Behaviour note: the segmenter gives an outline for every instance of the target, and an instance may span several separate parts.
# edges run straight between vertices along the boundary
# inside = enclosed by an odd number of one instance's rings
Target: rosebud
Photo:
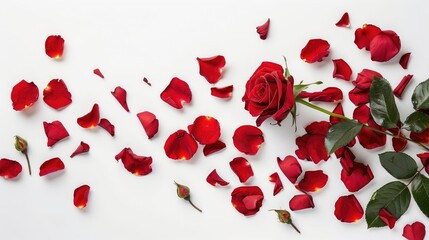
[[[26,152],[27,150],[28,145],[27,141],[19,136],[15,136],[15,146],[16,150],[22,153]]]
[[[188,187],[184,185],[179,184],[175,182],[174,183],[176,184],[177,188],[177,193],[178,197],[183,199],[189,202],[194,208],[200,212],[202,212],[202,210],[198,208],[198,207],[194,205],[190,198],[190,191],[189,187]]]
[[[290,213],[286,210],[278,210],[274,209],[271,211],[275,211],[278,215],[278,218],[281,223],[283,223],[290,224],[299,234],[300,232],[296,226],[292,223],[292,221]]]

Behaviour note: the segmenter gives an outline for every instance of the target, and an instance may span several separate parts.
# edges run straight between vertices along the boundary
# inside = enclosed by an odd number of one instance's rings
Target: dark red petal
[[[197,142],[194,139],[191,135],[184,130],[180,129],[174,133],[169,136],[166,141],[164,147],[165,152],[168,157],[175,160],[190,160],[197,150],[198,146]]]
[[[425,227],[426,226],[422,223],[417,221],[412,224],[408,224],[405,226],[404,227],[402,236],[409,240],[424,240],[426,232]]]
[[[136,114],[145,131],[149,139],[151,139],[158,131],[159,125],[159,121],[153,113],[146,111]]]
[[[219,80],[222,76],[222,72],[224,67],[226,63],[224,56],[220,55],[215,56],[206,58],[197,58],[197,59],[199,66],[199,71],[200,75],[204,77],[209,83],[213,84],[219,81]]]
[[[23,80],[20,81],[20,82],[15,85],[12,89],[11,94],[12,105],[14,110],[18,111],[31,107],[38,99],[39,95],[39,91],[36,85],[32,82],[28,83],[27,81]]]
[[[326,184],[328,179],[328,175],[324,174],[322,170],[315,170],[313,171],[306,171],[302,180],[298,183],[297,188],[303,191],[308,192],[314,192],[318,191],[323,188]]]
[[[214,143],[210,144],[204,146],[203,151],[204,156],[207,156],[211,154],[219,151],[225,148],[226,146],[227,145],[223,142],[219,140]]]
[[[335,209],[334,213],[337,219],[341,221],[342,222],[351,223],[356,222],[362,218],[364,212],[361,205],[354,195],[349,195],[347,196],[343,196],[339,197],[335,204]]]
[[[299,94],[300,99],[301,98],[308,98],[310,102],[311,101],[315,101],[332,102],[338,102],[342,100],[343,96],[342,92],[339,88],[333,87],[329,87],[322,90],[322,91],[310,93],[304,91]]]
[[[229,184],[229,182],[227,182],[219,176],[215,168],[211,173],[207,176],[206,181],[210,184],[214,186],[218,185],[223,186],[225,186]]]
[[[288,155],[282,160],[279,158],[277,158],[277,162],[280,168],[284,175],[288,178],[291,183],[295,183],[297,179],[301,174],[302,173],[302,169],[299,163],[295,157],[290,155]]]
[[[59,35],[50,35],[52,36],[48,36],[45,42],[45,51],[46,53],[50,58],[59,59],[62,57],[64,49],[64,39]]]
[[[306,159],[315,163],[319,163],[320,161],[329,159],[329,156],[324,145],[325,137],[330,127],[330,123],[325,121],[319,122],[314,122],[309,125],[305,128],[307,134],[296,138],[296,144],[298,148],[295,152],[298,158],[302,159]]]
[[[16,161],[3,158],[1,159],[0,160],[0,177],[2,177],[8,179],[12,179],[14,178],[21,173],[22,169],[22,167],[20,163]]]
[[[334,59],[333,62],[334,66],[333,75],[334,78],[337,78],[349,81],[351,77],[352,71],[352,70],[348,64],[347,62],[346,62],[342,59]]]
[[[360,132],[357,136],[360,144],[367,149],[372,149],[386,145],[386,135],[382,133],[376,132],[367,128],[362,128]],[[357,120],[363,124],[367,124],[371,127],[379,130],[383,130],[383,128],[376,124],[371,115],[369,107],[366,105],[361,105],[354,110],[353,114],[353,118]]]
[[[396,220],[396,218],[389,212],[384,208],[381,208],[379,212],[379,218],[391,229],[395,226]]]
[[[152,157],[140,156],[134,153],[133,152],[130,148],[124,148],[121,152],[116,155],[115,158],[118,162],[120,158],[125,168],[131,173],[137,176],[143,176],[148,174],[152,172],[152,166],[151,168],[152,161]]]
[[[77,119],[77,123],[83,128],[93,128],[97,126],[99,122],[100,117],[99,108],[98,104],[94,104],[90,112],[83,116]]]
[[[403,92],[408,84],[411,80],[413,76],[414,75],[407,74],[409,75],[404,76],[400,82],[395,88],[393,91],[393,93],[396,97],[400,98],[401,97]]]
[[[299,194],[292,197],[292,198],[289,202],[289,206],[292,211],[303,210],[303,209],[314,208],[314,204],[312,196],[307,194]]]
[[[235,188],[231,194],[231,202],[234,208],[239,212],[246,216],[253,215],[257,213],[262,205],[264,197],[263,193],[259,187],[255,186],[243,186],[241,187]]]
[[[320,39],[311,39],[301,51],[301,52],[300,56],[302,60],[308,63],[320,62],[325,57],[329,55],[329,51],[330,45],[326,40]]]
[[[339,27],[350,27],[350,23],[349,16],[348,12],[345,12],[342,16],[341,18],[335,25]]]
[[[341,103],[342,102],[338,103],[332,112],[336,114],[344,116],[344,113],[343,108]],[[342,121],[344,121],[343,119],[335,117],[330,116],[329,122],[333,125]]]
[[[121,87],[119,86],[117,86],[112,93],[112,94],[126,111],[129,112],[129,108],[128,107],[126,98],[127,96],[127,91]]]
[[[429,175],[429,152],[424,152],[426,153],[417,154],[417,155],[420,159],[422,163],[422,164],[425,168],[425,170]]]
[[[165,102],[177,109],[179,109],[183,108],[183,104],[185,103],[189,103],[192,99],[192,94],[188,84],[184,81],[180,79],[175,77],[176,78],[173,78],[169,84],[160,95],[161,99]]]
[[[82,185],[74,190],[74,200],[73,198],[74,205],[78,208],[85,208],[87,204],[90,187],[87,185]]]
[[[401,132],[399,128],[395,128],[391,129],[388,129],[390,132],[396,136],[399,136],[403,138],[393,137],[392,140],[392,145],[394,149],[396,152],[400,152],[404,150],[408,142],[405,138],[405,135]]]
[[[97,68],[93,70],[93,73],[97,75],[101,78],[104,79],[104,76],[98,68]]]
[[[146,77],[144,77],[143,79],[143,83],[144,81],[148,86],[152,86],[152,85]]]
[[[209,116],[198,116],[194,121],[192,126],[192,130],[190,130],[190,132],[199,143],[203,145],[211,144],[216,142],[219,138],[221,133],[220,132],[220,125],[218,121],[218,120],[213,117]]]
[[[370,44],[374,37],[380,33],[381,29],[374,25],[368,24],[364,24],[362,28],[358,28],[355,32],[355,38],[354,42],[357,46],[359,49],[366,48],[366,50],[370,50]]]
[[[277,195],[283,188],[283,185],[281,180],[277,172],[275,172],[269,176],[269,181],[275,184],[273,192],[273,196]]]
[[[353,161],[354,155],[350,158],[346,156],[348,156],[346,153],[345,157],[341,158],[340,162],[343,167],[341,174],[341,180],[350,192],[354,192],[358,191],[369,183],[374,177],[372,172],[369,166],[358,162]]]
[[[86,143],[82,141],[81,141],[79,145],[76,149],[70,156],[70,158],[72,158],[77,155],[83,153],[88,152],[90,150],[90,146]]]
[[[411,52],[410,52],[403,54],[400,59],[399,62],[403,69],[407,69],[408,65],[409,57],[410,59]]]
[[[233,137],[233,142],[235,147],[241,152],[250,155],[256,155],[259,150],[261,146],[261,145],[264,141],[264,139],[262,131],[258,128],[254,126],[248,125],[244,125],[239,127],[235,130]]]
[[[63,125],[60,121],[54,121],[51,123],[43,122],[45,133],[48,139],[47,144],[48,147],[50,147],[57,143],[59,141],[69,136],[69,134]]]
[[[426,130],[420,133],[412,132],[410,134],[410,138],[415,141],[421,143],[428,144],[429,142],[429,128],[426,129]]]
[[[65,83],[62,79],[52,79],[45,88],[43,92],[43,99],[46,104],[53,108],[58,110],[67,106],[72,103],[71,94],[68,90],[68,89]]]
[[[248,160],[242,157],[236,157],[229,163],[231,168],[233,171],[238,177],[241,183],[245,183],[248,179],[254,175],[252,168]]]
[[[115,134],[115,126],[113,124],[112,125],[108,119],[102,118],[98,124],[98,125],[104,129],[112,136],[116,135]]]
[[[62,170],[65,168],[64,164],[60,158],[56,157],[57,158],[53,158],[46,161],[40,166],[39,176],[44,176],[51,173],[61,170]]]
[[[385,62],[393,58],[399,51],[401,47],[401,42],[399,36],[395,32],[390,30],[386,30],[381,32],[374,37],[370,43],[371,60],[379,62]]]
[[[220,98],[231,98],[232,96],[233,89],[233,85],[228,85],[230,86],[222,87],[212,87],[211,90],[211,95]]]
[[[262,25],[256,27],[257,33],[259,34],[260,38],[260,39],[265,40],[267,37],[269,29],[270,24],[270,20],[268,17],[268,20]]]

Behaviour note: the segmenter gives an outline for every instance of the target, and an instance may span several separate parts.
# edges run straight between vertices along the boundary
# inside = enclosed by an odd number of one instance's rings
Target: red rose
[[[289,75],[288,79],[285,78],[282,66],[271,62],[263,62],[254,73],[247,82],[245,93],[242,99],[245,103],[245,109],[253,116],[257,116],[256,124],[259,126],[267,119],[272,117],[279,125],[281,121],[285,119],[293,107],[295,103],[293,91],[293,77]]]
[[[257,213],[262,205],[264,197],[263,193],[259,187],[255,186],[243,186],[235,189],[231,194],[232,199],[231,200],[232,205],[241,213],[246,216],[253,215]]]

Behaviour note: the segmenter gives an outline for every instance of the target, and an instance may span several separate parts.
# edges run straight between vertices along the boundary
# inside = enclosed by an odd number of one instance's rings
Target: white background
[[[276,158],[295,153],[295,137],[303,134],[303,127],[313,121],[328,120],[326,116],[299,106],[298,132],[294,132],[289,118],[280,127],[271,125],[269,120],[261,126],[266,141],[257,155],[248,157],[256,176],[247,184],[260,186],[265,194],[264,204],[257,215],[245,218],[233,208],[230,202],[230,191],[241,185],[227,163],[235,157],[242,156],[232,145],[232,134],[237,127],[244,124],[254,124],[255,120],[245,110],[241,99],[246,81],[263,60],[283,64],[283,56],[287,57],[290,70],[296,81],[312,82],[322,80],[325,84],[312,90],[333,86],[341,87],[346,97],[352,83],[332,78],[332,59],[343,58],[353,69],[353,80],[364,67],[377,70],[395,86],[406,73],[414,74],[414,78],[398,103],[403,119],[411,112],[410,96],[414,87],[429,76],[427,43],[429,20],[425,1],[345,1],[341,0],[309,1],[190,1],[10,1],[0,7],[0,157],[18,160],[23,166],[23,171],[16,180],[0,180],[0,239],[283,239],[401,239],[403,225],[417,221],[428,222],[414,202],[392,231],[387,228],[367,230],[365,219],[353,224],[340,223],[334,216],[334,204],[339,196],[349,194],[339,177],[341,166],[335,157],[318,165],[300,160],[304,170],[323,169],[329,176],[327,187],[313,195],[316,208],[292,213],[293,220],[303,233],[299,236],[290,226],[279,224],[276,214],[267,210],[275,208],[287,209],[290,198],[298,192],[279,171]],[[228,145],[226,150],[208,157],[203,156],[201,146],[192,161],[178,162],[168,159],[163,152],[164,141],[174,130],[186,128],[198,115],[211,115],[220,121],[223,141]],[[53,110],[40,99],[31,109],[16,113],[11,107],[10,94],[12,87],[22,79],[35,82],[41,93],[48,82],[55,78],[63,78],[73,96],[73,104],[60,111]],[[372,63],[368,52],[359,50],[354,43],[354,30],[366,23],[372,23],[383,29],[393,29],[401,37],[402,47],[400,54],[388,63]],[[223,77],[216,86],[234,85],[233,99],[227,101],[210,96],[210,85],[198,72],[197,58],[223,54],[227,62]],[[388,143],[385,148],[371,151],[353,148],[358,160],[370,165],[375,176],[371,183],[356,194],[364,209],[373,192],[392,179],[379,164],[377,153],[393,149]],[[193,95],[192,103],[178,111],[160,100],[159,94],[174,76],[189,82]],[[153,173],[142,177],[131,175],[113,157],[125,147],[131,147],[136,154],[154,157]],[[299,59],[300,51],[310,38],[324,38],[331,44],[331,54],[323,63],[307,64]],[[101,128],[81,129],[75,120],[89,111],[94,103],[100,104],[101,116],[110,120],[117,127],[114,139]],[[42,123],[60,119],[70,134],[69,138],[48,149]],[[65,53],[61,61],[49,59],[44,52],[44,40],[51,34],[61,34],[65,40]],[[160,121],[160,131],[154,139],[148,140],[135,114],[147,110],[155,113]],[[44,161],[59,156],[67,166],[63,172],[44,177],[38,177],[38,168]],[[29,177],[23,155],[13,150],[14,134],[27,138],[30,145],[29,153],[34,175]],[[76,209],[73,204],[73,190],[84,183],[92,186],[86,209]],[[177,197],[173,181],[190,186],[193,202],[204,210],[202,214]],[[127,113],[110,93],[118,85],[128,90],[128,102],[131,112]],[[204,180],[214,168],[231,184],[227,187],[213,187]],[[275,171],[279,172],[285,188],[278,196],[272,197],[273,184],[268,181],[268,176]],[[69,159],[70,155],[82,140],[90,144],[91,152]],[[271,18],[268,40],[260,40],[255,28]],[[339,28],[334,25],[346,10],[350,14],[351,28]],[[403,70],[398,63],[399,56],[406,52],[412,52],[408,70]],[[345,98],[344,105],[346,115],[351,116],[353,105]],[[102,79],[92,73],[93,68],[100,68],[106,79]],[[410,155],[423,151],[409,144],[407,151]],[[152,88],[143,83],[142,77],[149,78]],[[331,110],[334,105],[322,104]]]

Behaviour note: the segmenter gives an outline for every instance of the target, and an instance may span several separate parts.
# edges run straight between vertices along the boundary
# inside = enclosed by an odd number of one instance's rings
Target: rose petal
[[[389,212],[384,208],[381,208],[379,212],[379,218],[391,229],[395,226],[396,220],[396,218]]]
[[[211,95],[220,98],[231,98],[232,96],[233,89],[233,85],[228,85],[230,86],[222,87],[212,87],[211,90]]]
[[[329,87],[322,90],[322,91],[310,93],[304,91],[299,94],[300,99],[301,98],[308,98],[310,102],[311,101],[333,102],[338,102],[342,100],[343,96],[342,92],[339,88],[333,87]]]
[[[346,62],[342,59],[335,59],[333,60],[332,60],[334,65],[333,76],[335,78],[343,79],[344,80],[349,81],[351,77],[352,71],[352,70],[348,64],[348,63]]]
[[[74,190],[74,197],[73,201],[75,206],[78,208],[85,208],[87,204],[89,192],[90,190],[90,186],[86,185],[82,185]]]
[[[236,174],[239,179],[241,183],[245,183],[248,179],[254,175],[252,168],[248,160],[242,157],[236,157],[229,163],[231,168],[235,174]]]
[[[256,155],[259,150],[261,146],[261,145],[264,141],[264,139],[262,131],[258,128],[254,126],[248,125],[242,125],[235,130],[233,137],[233,142],[235,147],[241,152],[250,155]]]
[[[282,161],[281,159],[277,157],[277,162],[280,168],[284,175],[288,178],[291,183],[295,183],[298,177],[301,175],[302,171],[301,165],[299,164],[297,160],[294,156],[288,155]]]
[[[159,121],[153,113],[146,111],[136,114],[145,131],[147,136],[148,136],[148,139],[151,139],[158,131],[159,125]]]
[[[93,73],[97,75],[101,78],[104,79],[104,76],[98,68],[97,68],[93,70]]]
[[[408,65],[409,57],[410,59],[411,52],[410,52],[403,54],[400,59],[399,62],[403,69],[407,69]]]
[[[45,133],[48,139],[47,144],[48,147],[50,147],[57,143],[59,141],[69,136],[69,134],[63,125],[60,121],[54,121],[50,123],[44,122],[43,123]]]
[[[359,142],[364,148],[368,149],[372,149],[380,147],[386,145],[386,135],[382,133],[376,132],[370,129],[366,128],[362,128],[360,132],[357,136]],[[371,115],[369,107],[366,105],[361,105],[354,110],[353,114],[353,118],[357,120],[362,124],[366,124],[371,127],[379,130],[383,130],[383,128],[376,124]]]
[[[268,18],[268,20],[262,25],[256,27],[257,32],[259,35],[260,39],[265,40],[267,37],[269,29],[270,23],[270,18]]]
[[[132,148],[124,148],[121,152],[116,155],[115,158],[118,162],[120,158],[122,162],[123,163],[125,168],[131,173],[137,176],[143,176],[148,174],[152,172],[151,163],[152,165],[152,157],[140,156],[135,154],[131,149]]]
[[[354,192],[358,191],[369,183],[374,177],[372,172],[369,166],[358,162],[353,161],[354,155],[350,158],[348,154],[344,154],[346,155],[339,160],[343,168],[341,172],[341,180],[347,188],[349,192]]]
[[[115,126],[113,124],[112,125],[108,119],[102,118],[98,124],[98,125],[104,129],[112,136],[116,135],[115,134]]]
[[[396,97],[400,98],[401,97],[403,92],[408,84],[411,80],[413,76],[414,75],[407,74],[409,75],[404,76],[400,82],[395,88],[393,91],[393,93]]]
[[[387,31],[382,31],[378,34],[371,40],[370,45],[371,60],[379,62],[385,62],[393,58],[399,51],[401,47],[401,42],[399,36],[395,32],[390,30],[385,30]]]
[[[30,82],[30,83],[24,80],[21,80],[20,82],[15,85],[12,89],[11,94],[12,105],[14,110],[18,111],[23,110],[32,106],[38,99],[39,95],[39,91],[37,87],[34,83],[35,82]]]
[[[121,87],[119,86],[117,86],[111,93],[126,111],[129,112],[129,108],[128,107],[126,98],[127,96],[127,91]]]
[[[0,177],[2,177],[6,179],[12,179],[14,178],[21,173],[22,169],[22,167],[20,163],[16,161],[3,158],[1,159],[0,160]]]
[[[302,180],[298,183],[297,188],[303,191],[308,192],[316,192],[323,188],[326,184],[328,179],[328,175],[324,174],[322,170],[316,170],[312,171],[306,171]]]
[[[319,122],[314,122],[307,126],[305,130],[306,130],[307,134],[296,138],[296,144],[298,148],[295,152],[296,156],[300,159],[305,159],[309,161],[313,161],[316,164],[323,160],[325,161],[330,158],[324,146],[325,137],[331,125],[325,121]]]
[[[359,106],[365,104],[369,102],[369,90],[373,80],[376,75],[378,78],[382,78],[381,74],[375,71],[368,69],[363,69],[358,75],[355,81],[352,82],[355,87],[354,89],[349,92],[349,97],[352,102],[357,106]]]
[[[198,147],[197,143],[191,135],[184,130],[180,129],[174,133],[169,136],[166,141],[164,147],[165,152],[168,157],[174,160],[188,160],[192,158],[196,151]]]
[[[48,36],[45,42],[45,52],[50,58],[59,59],[62,57],[64,49],[64,39],[59,35],[50,35],[52,36]]]
[[[82,141],[81,141],[79,145],[76,149],[70,156],[70,158],[72,158],[77,155],[80,154],[87,152],[89,152],[90,148],[90,146],[86,143]]]
[[[214,186],[218,185],[223,186],[229,185],[229,182],[227,182],[219,176],[215,168],[211,173],[207,176],[206,181],[210,184]]]
[[[320,62],[323,58],[328,56],[329,55],[329,51],[330,45],[326,40],[320,39],[311,39],[301,51],[301,52],[300,56],[302,60],[308,63]]]
[[[197,58],[197,59],[199,66],[199,71],[200,75],[204,77],[209,83],[213,84],[219,81],[219,80],[222,76],[222,72],[224,67],[226,63],[224,56],[220,55],[215,56],[206,58]]]
[[[362,218],[364,212],[361,205],[354,195],[349,195],[347,196],[343,196],[339,197],[335,204],[335,209],[334,213],[337,219],[341,221],[342,222],[351,223],[356,222]]]
[[[429,152],[427,152],[418,154],[417,155],[420,159],[422,163],[422,164],[425,168],[425,170],[429,175]]]
[[[426,226],[422,223],[417,221],[412,224],[408,224],[405,226],[404,227],[402,236],[409,240],[424,240],[426,232],[425,227]]]
[[[370,50],[370,44],[374,37],[380,33],[381,29],[374,25],[368,24],[364,24],[362,28],[358,28],[355,32],[355,38],[354,42],[360,50],[361,49],[365,46],[366,50]]]
[[[77,123],[83,128],[93,128],[97,126],[99,122],[100,117],[99,108],[98,104],[94,104],[90,112],[83,116],[77,119]]]
[[[39,176],[44,176],[51,173],[61,170],[62,170],[65,168],[64,164],[60,158],[56,157],[57,158],[53,158],[46,161],[40,166]]]
[[[221,133],[220,132],[220,126],[218,120],[213,117],[207,116],[198,116],[194,121],[192,126],[192,130],[190,130],[190,132],[193,136],[200,144],[205,145],[215,143],[219,138]]]
[[[339,27],[350,27],[350,23],[349,16],[348,12],[345,12],[342,16],[341,18],[335,25]]]
[[[413,132],[410,133],[410,137],[412,140],[417,142],[420,143],[428,144],[429,142],[429,128],[428,128],[424,131],[419,133]]]
[[[343,108],[341,103],[342,102],[338,103],[332,112],[336,114],[344,116],[344,113]],[[330,116],[329,121],[331,124],[332,125],[333,125],[342,121],[344,121],[344,119],[339,118]]]
[[[43,99],[46,104],[53,108],[58,110],[67,106],[72,103],[71,94],[68,90],[66,85],[64,81],[61,79],[52,79],[45,88],[43,92]]]
[[[396,152],[400,152],[404,150],[408,142],[409,141],[405,139],[405,135],[401,132],[400,128],[395,128],[391,129],[388,129],[390,132],[396,136],[400,136],[402,138],[397,137],[393,137],[392,140],[392,145],[394,149]]]
[[[303,209],[314,208],[314,204],[312,196],[307,194],[299,194],[292,197],[292,198],[289,202],[289,206],[292,211],[303,210]]]
[[[283,185],[281,180],[277,172],[275,172],[269,176],[269,181],[275,184],[273,192],[273,196],[277,195],[283,188]]]
[[[234,208],[239,212],[246,216],[254,215],[258,212],[262,204],[264,197],[263,193],[259,187],[255,186],[243,186],[241,187],[235,188],[231,194],[231,202]]]
[[[225,148],[226,146],[227,145],[223,142],[219,140],[214,143],[210,144],[204,146],[203,151],[204,156],[207,156],[214,153],[219,151]]]
[[[189,103],[192,99],[192,94],[188,84],[184,81],[180,79],[175,77],[176,78],[173,78],[169,84],[160,95],[161,99],[165,102],[177,109],[179,109],[183,108],[183,104],[185,103]]]

